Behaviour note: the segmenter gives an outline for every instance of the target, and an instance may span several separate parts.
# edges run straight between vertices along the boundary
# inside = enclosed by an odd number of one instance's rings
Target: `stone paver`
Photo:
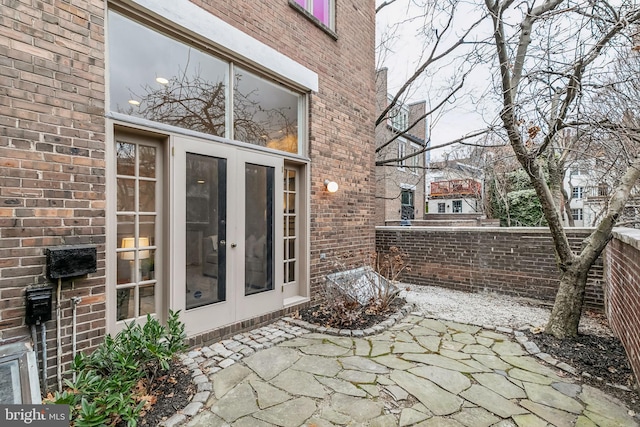
[[[620,426],[639,427],[638,418],[619,402],[597,389],[577,382],[571,367],[563,369],[557,361],[530,345],[523,333],[505,328],[489,329],[410,314],[364,330],[329,330],[290,318],[284,318],[272,324],[190,352],[182,357],[183,363],[191,368],[198,391],[190,404],[162,423],[162,427],[217,427],[308,426],[327,427],[336,425],[374,427],[409,426],[455,427]]]

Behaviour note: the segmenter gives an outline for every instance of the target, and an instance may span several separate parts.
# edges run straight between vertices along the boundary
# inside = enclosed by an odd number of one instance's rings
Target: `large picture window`
[[[292,91],[243,69],[234,64],[164,35],[113,11],[109,11],[109,107],[112,112],[133,116],[202,133],[236,140],[294,154],[301,154],[299,132],[303,95]]]

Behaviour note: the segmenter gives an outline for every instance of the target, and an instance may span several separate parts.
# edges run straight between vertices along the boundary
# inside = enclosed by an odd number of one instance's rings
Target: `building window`
[[[420,148],[412,145],[412,149],[411,152],[412,156],[409,160],[410,164],[410,169],[413,174],[418,174],[420,165]]]
[[[571,213],[574,220],[583,220],[583,209],[579,208],[577,209],[571,209]]]
[[[232,61],[227,61],[178,41],[109,10],[109,87],[110,111],[121,114],[137,117],[202,133],[236,140],[295,154],[301,154],[299,123],[302,119],[302,102],[304,95],[286,89],[239,67]]]
[[[605,197],[609,195],[609,188],[607,184],[603,183],[602,183],[598,185],[598,196],[601,197]]]
[[[297,265],[297,252],[296,248],[298,239],[298,219],[297,198],[298,190],[296,185],[297,177],[297,170],[293,168],[285,167],[284,176],[284,270],[284,284],[288,284],[296,281],[297,277],[296,269]]]
[[[438,203],[437,208],[437,212],[440,213],[444,213],[446,212],[446,208],[445,203]]]
[[[409,112],[407,108],[402,105],[394,107],[390,110],[389,115],[389,125],[396,131],[400,132],[404,132],[408,128],[409,122]],[[389,96],[389,103],[394,99]]]
[[[415,219],[415,203],[414,205],[415,194],[413,189],[401,189],[401,219]]]
[[[462,201],[460,200],[454,200],[452,203],[452,212],[455,213],[462,213]]]
[[[582,199],[584,195],[584,188],[582,187],[572,187],[572,198],[575,199]]]
[[[116,144],[116,177],[117,193],[116,197],[117,241],[116,321],[137,319],[157,312],[156,303],[157,287],[160,282],[159,271],[155,268],[158,257],[156,242],[161,226],[158,215],[161,210],[161,184],[160,180],[161,159],[159,146],[151,143],[144,143],[118,137]]]
[[[332,30],[334,30],[334,0],[294,0],[295,3],[315,18],[322,24]]]
[[[398,141],[398,168],[403,170],[407,163],[407,159],[403,159],[406,155],[406,143],[403,141]]]

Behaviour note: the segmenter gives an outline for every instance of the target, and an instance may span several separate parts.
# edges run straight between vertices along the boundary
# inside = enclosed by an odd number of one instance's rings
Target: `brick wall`
[[[310,117],[309,152],[311,160],[311,255],[311,297],[317,295],[324,276],[336,270],[335,259],[360,266],[375,248],[374,211],[375,202],[374,159],[374,122],[375,70],[374,43],[375,14],[374,1],[335,1],[336,11],[335,39],[284,0],[257,1],[253,0],[192,1],[257,39],[319,74],[319,91],[310,97]],[[325,178],[335,181],[340,185],[337,193],[328,193],[324,186]]]
[[[614,238],[606,248],[605,259],[605,278],[606,282],[604,295],[607,318],[612,329],[622,342],[625,348],[636,378],[640,378],[640,320],[637,315],[640,311],[640,230],[628,229],[619,229],[614,232]]]
[[[0,188],[0,344],[24,339],[30,335],[24,323],[25,309],[24,288],[51,283],[45,277],[45,248],[56,245],[93,244],[98,247],[98,272],[82,279],[63,282],[61,308],[63,317],[61,338],[55,335],[55,322],[47,322],[49,377],[55,374],[56,342],[61,341],[64,354],[62,359],[66,369],[71,357],[71,316],[70,299],[73,295],[83,297],[78,309],[78,350],[93,348],[105,333],[104,279],[105,203],[104,122],[104,36],[103,29],[104,5],[102,1],[82,2],[51,1],[34,3],[26,0],[3,2],[0,17]]]
[[[411,271],[403,274],[401,280],[411,284],[437,286],[468,292],[493,292],[520,297],[532,298],[553,303],[559,280],[559,273],[556,266],[553,244],[548,229],[542,228],[482,228],[376,227],[377,250],[384,252],[394,245],[409,255]],[[603,309],[603,264],[599,260],[589,273],[585,303],[589,307]],[[569,231],[570,242],[575,248],[579,248],[582,239],[588,235],[588,230],[577,229]]]
[[[104,24],[106,2],[99,0],[80,2],[56,0],[35,3],[27,0],[4,1],[0,18],[0,220],[0,344],[29,338],[29,331],[24,322],[24,288],[50,283],[45,276],[45,248],[58,245],[91,244],[98,248],[98,272],[62,285],[62,335],[56,338],[54,322],[47,322],[49,378],[54,377],[57,340],[63,345],[63,371],[67,371],[71,355],[71,296],[83,297],[78,309],[78,351],[90,350],[103,339],[105,332],[105,234],[116,231],[105,230],[105,133],[111,131],[105,128],[105,43]],[[375,14],[373,1],[337,1],[335,34],[328,34],[284,0],[216,0],[193,2],[250,35],[316,72],[319,77],[319,91],[309,96],[309,152],[311,160],[310,205],[312,294],[317,294],[323,276],[337,269],[331,259],[347,259],[360,266],[375,246],[374,216],[374,32]],[[322,182],[328,178],[337,181],[341,189],[335,194],[327,193]]]

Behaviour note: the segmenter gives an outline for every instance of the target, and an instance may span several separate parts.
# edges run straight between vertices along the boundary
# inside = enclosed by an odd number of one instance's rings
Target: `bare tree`
[[[583,110],[589,95],[597,91],[604,74],[612,76],[611,56],[614,48],[630,50],[629,25],[640,21],[640,8],[636,3],[622,2],[546,0],[516,3],[512,0],[484,0],[493,22],[494,45],[497,55],[498,79],[502,106],[500,116],[503,128],[517,159],[527,174],[539,198],[552,235],[561,276],[559,288],[546,332],[560,338],[577,335],[588,272],[611,238],[613,228],[621,214],[632,189],[640,175],[640,160],[638,148],[638,128],[627,124],[619,117],[595,118],[586,116]],[[556,200],[544,173],[545,161],[551,155],[558,136],[565,128],[593,135],[607,130],[621,138],[634,142],[624,163],[624,170],[610,197],[607,211],[577,254],[572,250],[561,220]],[[551,53],[548,39],[557,41]],[[540,67],[550,63],[554,64],[552,68]]]

